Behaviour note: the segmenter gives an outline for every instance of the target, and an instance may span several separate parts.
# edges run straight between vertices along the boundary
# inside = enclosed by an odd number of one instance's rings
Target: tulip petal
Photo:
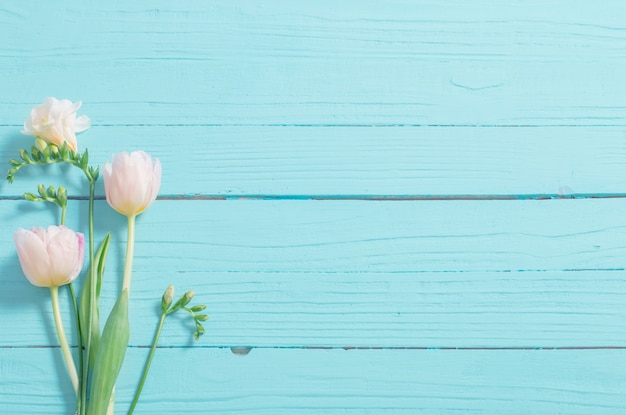
[[[28,280],[34,285],[44,287],[51,286],[51,280],[48,273],[50,262],[44,241],[34,232],[23,229],[19,229],[14,235],[14,239],[16,246],[21,266],[24,273]]]
[[[107,202],[118,212],[128,216],[139,214],[152,204],[157,197],[161,182],[161,165],[158,159],[154,160],[146,153],[142,151],[135,151],[131,153],[122,152],[113,158],[112,163],[105,163],[103,167],[103,175]]]
[[[47,287],[63,285],[73,281],[78,275],[82,269],[84,258],[84,235],[73,231],[65,226],[52,226],[47,229],[41,228],[33,228],[29,230],[20,229],[13,234],[21,266],[25,275],[30,282],[37,286]]]

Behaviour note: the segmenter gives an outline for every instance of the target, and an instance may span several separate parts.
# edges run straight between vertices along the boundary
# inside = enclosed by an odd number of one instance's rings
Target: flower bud
[[[184,297],[183,304],[181,305],[185,306],[191,301],[195,294],[193,290],[190,290],[185,293],[183,299]]]
[[[198,312],[202,311],[206,309],[206,305],[202,304],[198,304],[200,305],[196,305],[190,308],[190,310],[194,312]]]
[[[30,192],[25,192],[24,195],[25,200],[30,201],[37,202],[41,200],[41,199],[32,193]]]
[[[173,300],[174,294],[174,287],[173,285],[169,285],[163,295],[161,304],[162,306],[162,311],[165,313],[171,304]]]
[[[180,309],[186,306],[192,299],[195,293],[191,290],[182,295],[174,305],[171,310],[172,311]]]
[[[112,163],[104,163],[103,171],[106,199],[110,206],[120,213],[130,217],[142,212],[152,204],[156,198],[160,188],[161,180],[161,165],[158,159],[154,160],[146,153],[142,151],[136,151],[129,153],[123,152],[114,157]]]
[[[31,160],[31,158],[29,154],[26,150],[22,149],[20,149],[19,152],[20,158],[25,161],[28,162],[32,161]]]
[[[37,286],[47,287],[64,285],[73,281],[81,271],[84,259],[84,238],[83,234],[75,232],[64,226],[51,226],[46,229],[40,227],[29,230],[19,229],[14,233],[14,238],[20,263],[24,274],[31,283]]]
[[[48,143],[43,139],[40,137],[36,137],[35,142],[35,146],[38,150],[42,152],[48,147]]]
[[[63,186],[59,186],[57,194],[57,199],[60,205],[63,206],[67,205],[67,191]]]

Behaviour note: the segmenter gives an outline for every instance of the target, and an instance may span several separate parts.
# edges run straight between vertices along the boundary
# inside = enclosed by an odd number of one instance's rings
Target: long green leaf
[[[80,308],[81,322],[81,331],[83,338],[83,343],[87,345],[87,338],[89,331],[89,326],[91,326],[91,346],[89,360],[89,366],[92,367],[94,363],[97,349],[100,338],[100,325],[99,318],[98,303],[105,265],[110,239],[110,234],[107,234],[98,249],[95,255],[96,283],[96,295],[94,309],[94,314],[88,319],[90,307],[90,302],[91,298],[90,293],[92,281],[91,272],[88,273],[81,294]]]
[[[107,257],[110,239],[110,234],[108,232],[95,255],[97,261],[96,264],[97,279],[96,290],[96,298],[99,299],[104,271]]]
[[[87,415],[106,415],[112,393],[127,350],[130,333],[130,327],[128,317],[128,290],[123,290],[110,313],[104,328],[96,356],[93,371],[91,387],[87,409]]]

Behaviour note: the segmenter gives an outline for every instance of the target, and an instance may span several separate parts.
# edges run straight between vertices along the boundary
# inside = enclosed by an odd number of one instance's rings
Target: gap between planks
[[[465,201],[486,201],[493,200],[502,201],[529,200],[598,199],[617,199],[626,198],[626,193],[596,193],[562,194],[555,193],[553,194],[524,194],[460,195],[288,195],[266,194],[200,194],[166,195],[159,196],[156,200],[194,200],[198,201],[205,200],[310,200],[323,201]],[[23,200],[24,196],[0,196],[0,201],[10,201]],[[67,199],[81,201],[88,200],[88,196],[71,196]],[[94,200],[105,200],[105,196],[97,195]]]
[[[626,123],[604,124],[538,124],[470,124],[472,123],[462,124],[430,123],[419,124],[405,123],[378,123],[368,124],[354,123],[334,124],[296,123],[178,123],[166,123],[162,124],[156,123],[104,123],[100,124],[91,124],[91,127],[199,127],[223,127],[227,128],[236,127],[270,127],[321,128],[393,128],[397,127],[416,128],[621,128],[626,127]],[[0,124],[0,128],[23,128],[23,124]]]
[[[422,351],[431,350],[454,351],[547,351],[570,350],[626,350],[626,345],[583,346],[515,346],[509,347],[505,346],[487,347],[421,346],[222,346],[218,345],[196,346],[172,345],[170,346],[157,346],[157,349],[230,349],[234,353],[247,351],[248,352],[255,349],[264,350],[337,350],[351,351],[354,350],[358,351],[371,350],[393,350]],[[59,349],[61,346],[51,345],[23,346],[18,346],[2,345],[0,349]],[[135,349],[150,349],[151,345],[129,345],[128,348]],[[76,349],[78,346],[70,346],[71,349]]]

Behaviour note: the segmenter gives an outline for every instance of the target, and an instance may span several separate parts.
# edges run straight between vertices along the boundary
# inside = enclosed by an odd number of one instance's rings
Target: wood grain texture
[[[103,3],[67,0],[62,7],[37,1],[3,5],[0,17],[6,40],[0,48],[0,65],[3,69],[3,85],[20,92],[0,98],[0,124],[18,125],[25,112],[44,95],[62,95],[90,103],[95,124],[170,125],[208,124],[303,125],[625,125],[626,89],[624,3],[618,0],[605,1],[601,7],[579,1],[559,1],[548,7],[537,1],[512,4],[482,0],[478,2],[397,1],[375,2],[347,1],[338,6],[333,0],[315,2],[259,1],[215,2],[187,1],[174,4],[166,0],[140,2],[132,7],[119,0]]]
[[[201,301],[206,301],[212,318],[204,345],[230,346],[431,347],[626,347],[624,288],[625,227],[605,212],[625,211],[625,199],[588,200],[379,202],[365,201],[159,201],[138,220],[132,291],[132,344],[145,346],[150,342],[163,290],[173,282],[181,292],[193,287]],[[0,245],[12,289],[0,295],[1,302],[15,305],[7,310],[13,317],[0,321],[4,345],[22,346],[54,344],[54,335],[49,332],[50,310],[39,302],[47,303],[48,291],[31,287],[21,275],[10,239]],[[106,229],[113,229],[114,248],[108,261],[107,286],[103,294],[103,308],[111,307],[119,288],[124,248],[123,217],[100,202],[96,211]],[[169,322],[162,341],[164,345],[190,345],[189,326],[183,322]],[[30,214],[0,227],[1,233],[10,234],[14,225],[45,221],[52,211],[31,209]],[[26,202],[2,202],[4,217],[16,217]],[[20,316],[33,320],[43,313],[48,319],[36,322],[38,329],[24,335]],[[71,204],[70,213],[87,209],[85,202]]]
[[[147,384],[136,414],[171,414],[176,413],[205,414],[242,414],[251,415],[340,413],[345,414],[476,414],[493,413],[550,415],[554,413],[620,415],[626,403],[623,367],[624,351],[437,351],[381,350],[373,351],[254,349],[246,356],[235,356],[227,349],[160,349],[154,360],[154,375]],[[70,413],[72,391],[65,385],[65,396],[51,394],[47,385],[58,383],[56,372],[43,370],[59,350],[42,349],[0,349],[0,373],[7,386],[0,389],[0,398],[7,413]],[[143,349],[130,349],[117,395],[119,413],[125,413],[138,371],[146,354]],[[26,362],[20,368],[11,362]]]
[[[545,127],[540,128],[406,127],[375,128],[360,127],[125,127],[95,127],[79,136],[80,147],[89,149],[92,163],[98,166],[110,160],[112,154],[124,150],[147,149],[161,160],[165,170],[161,193],[162,197],[257,197],[301,198],[348,197],[430,197],[451,198],[468,196],[547,197],[572,197],[626,195],[626,147],[623,128],[590,127],[586,128]],[[1,197],[14,197],[35,189],[42,180],[42,168],[26,167],[19,174],[14,184],[0,183]],[[0,139],[7,144],[0,151],[1,160],[16,158],[20,147],[31,146],[32,138],[20,135],[17,127],[1,127]],[[87,191],[80,172],[76,169],[68,186],[73,196],[87,196]],[[81,113],[92,115],[93,108],[87,103]],[[60,173],[60,169],[43,169],[48,174]],[[101,182],[96,193],[104,195]]]
[[[118,151],[141,148],[160,158],[164,166],[162,199],[139,218],[131,308],[131,346],[118,388],[119,414],[126,408],[153,333],[161,293],[170,282],[181,292],[193,288],[211,316],[205,338],[194,344],[185,319],[167,321],[155,366],[137,413],[303,414],[623,414],[625,410],[626,290],[625,174],[626,156],[626,3],[618,0],[540,2],[446,1],[212,1],[45,1],[0,2],[0,166],[32,141],[18,133],[30,109],[48,95],[85,101],[80,113],[91,116],[93,127],[79,138],[81,148],[89,147],[93,164],[101,164]],[[21,274],[10,235],[18,228],[57,222],[56,211],[17,200],[38,184],[67,184],[74,199],[88,194],[76,171],[68,182],[56,180],[64,168],[25,169],[14,185],[0,184],[0,356],[0,406],[5,414],[72,413],[72,399],[52,326],[47,291],[30,286]],[[124,219],[97,201],[98,236],[110,229],[113,243],[102,300],[104,312],[110,308],[119,287],[125,236]],[[71,201],[70,226],[85,230],[86,202]],[[66,326],[72,326],[63,295]]]

